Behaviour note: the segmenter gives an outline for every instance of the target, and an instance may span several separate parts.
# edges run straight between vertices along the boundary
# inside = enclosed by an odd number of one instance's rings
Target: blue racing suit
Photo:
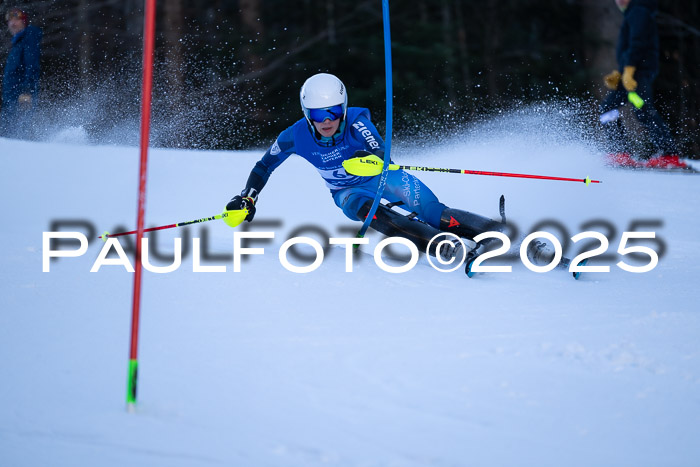
[[[361,150],[383,154],[384,142],[370,119],[369,110],[365,108],[350,107],[337,133],[329,138],[321,137],[304,117],[282,132],[253,169],[242,195],[256,198],[274,170],[293,154],[299,155],[314,166],[326,183],[337,206],[342,209],[345,215],[352,220],[363,220],[357,213],[365,203],[373,200],[378,188],[380,176],[366,177],[348,174],[342,166],[342,162],[352,157],[356,151]],[[439,201],[434,193],[416,177],[402,170],[389,172],[382,197],[390,202],[403,202],[402,208],[417,214],[418,218],[439,230],[441,215],[446,206]]]

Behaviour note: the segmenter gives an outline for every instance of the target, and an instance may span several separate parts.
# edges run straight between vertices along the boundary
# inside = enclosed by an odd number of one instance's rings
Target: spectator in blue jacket
[[[40,44],[43,32],[38,28],[29,24],[27,13],[19,8],[12,8],[5,15],[9,32],[12,36],[12,44],[7,59],[4,71],[2,94],[2,107],[0,113],[0,135],[11,137],[26,137],[30,135],[31,121],[32,114],[37,102],[40,70]]]

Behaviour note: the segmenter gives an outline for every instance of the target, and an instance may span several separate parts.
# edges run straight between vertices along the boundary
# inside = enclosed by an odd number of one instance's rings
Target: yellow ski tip
[[[248,214],[248,209],[244,208],[239,210],[224,210],[221,215],[221,219],[229,226],[233,228],[237,227],[239,225],[244,221]]]
[[[363,176],[374,176],[379,175],[382,171],[384,161],[376,155],[372,155],[352,158],[344,161],[342,164],[346,172],[352,175]]]

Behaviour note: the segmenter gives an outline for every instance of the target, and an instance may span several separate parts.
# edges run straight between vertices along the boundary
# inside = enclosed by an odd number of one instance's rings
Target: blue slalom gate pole
[[[369,227],[379,205],[385,186],[388,177],[392,134],[392,99],[393,93],[392,78],[391,39],[390,35],[389,4],[388,0],[382,0],[385,59],[386,91],[386,127],[385,150],[383,168],[380,177],[378,188],[370,210],[357,236],[362,239]]]

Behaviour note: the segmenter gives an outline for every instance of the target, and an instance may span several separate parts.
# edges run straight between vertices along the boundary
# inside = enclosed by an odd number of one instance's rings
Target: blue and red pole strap
[[[376,194],[369,212],[357,236],[359,238],[363,237],[369,227],[379,205],[381,200],[388,176],[390,158],[392,134],[392,99],[393,93],[392,78],[391,38],[390,33],[389,10],[389,0],[382,0],[384,40],[385,58],[386,92],[386,128],[385,149],[383,167],[380,177]]]

